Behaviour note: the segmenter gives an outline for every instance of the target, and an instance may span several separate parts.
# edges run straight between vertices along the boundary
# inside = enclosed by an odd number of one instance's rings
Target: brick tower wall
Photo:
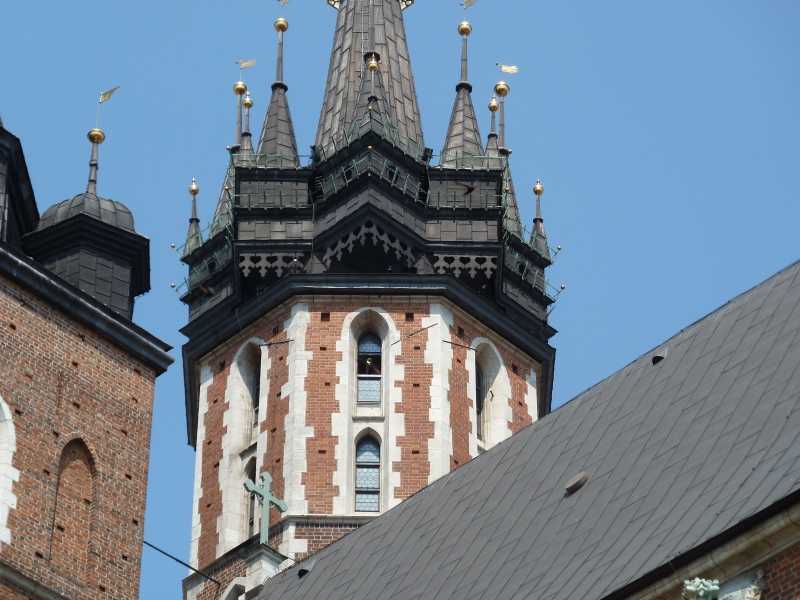
[[[487,447],[499,442],[536,420],[539,364],[449,302],[436,297],[333,297],[295,298],[255,322],[201,360],[193,532],[191,561],[203,569],[246,540],[247,499],[241,475],[246,457],[257,456],[257,471],[272,474],[274,494],[288,502],[289,510],[282,516],[273,508],[270,519],[272,543],[282,554],[296,559],[308,556],[375,515],[355,512],[353,496],[354,444],[368,429],[381,440],[381,510],[387,510],[431,482],[478,455],[480,450],[476,433],[475,384],[476,360],[493,373],[493,401],[487,419]],[[357,332],[369,329],[383,337],[383,406],[377,411],[354,406],[355,344]],[[239,358],[248,342],[261,344],[261,381],[259,397],[259,420],[256,432],[248,435],[237,430],[250,427],[245,416],[246,391]]]
[[[68,597],[84,600],[112,598],[135,600],[138,594],[155,373],[107,340],[65,316],[9,280],[0,277],[0,407],[6,412],[0,415],[0,563]],[[25,594],[0,581],[0,598],[26,598]]]

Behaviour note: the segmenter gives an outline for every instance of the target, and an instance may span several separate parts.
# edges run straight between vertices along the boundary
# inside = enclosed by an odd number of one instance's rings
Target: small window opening
[[[485,408],[487,392],[486,379],[480,366],[476,366],[476,430],[478,441],[485,442]]]

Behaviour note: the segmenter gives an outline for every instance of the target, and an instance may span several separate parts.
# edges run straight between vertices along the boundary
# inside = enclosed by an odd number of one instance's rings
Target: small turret
[[[479,166],[484,162],[480,159],[484,153],[481,143],[481,137],[473,103],[471,98],[472,86],[469,82],[468,67],[468,40],[472,30],[472,25],[467,21],[462,21],[458,27],[458,32],[462,39],[461,62],[461,78],[456,87],[456,96],[451,114],[441,160],[442,166],[455,167],[466,167]]]
[[[544,192],[544,187],[541,179],[537,179],[533,189],[534,194],[536,198],[536,215],[534,219],[534,223],[529,243],[539,254],[549,260],[551,259],[546,231],[544,228],[544,221],[542,211],[541,199]]]
[[[183,257],[190,255],[203,244],[203,240],[197,210],[197,200],[200,190],[197,180],[193,177],[188,190],[191,197],[191,215],[189,221],[189,225],[183,252]]]
[[[52,206],[44,212],[35,231],[25,237],[25,250],[54,273],[124,317],[132,319],[135,297],[149,291],[149,241],[135,232],[133,214],[123,203],[98,196],[99,148],[106,138],[103,129],[93,128],[87,134],[91,147],[88,181],[85,192]]]
[[[276,79],[271,88],[272,93],[258,145],[259,162],[265,162],[265,166],[286,167],[298,167],[300,163],[294,129],[287,97],[288,86],[284,81],[284,35],[290,26],[286,18],[278,18],[274,23],[277,39]]]

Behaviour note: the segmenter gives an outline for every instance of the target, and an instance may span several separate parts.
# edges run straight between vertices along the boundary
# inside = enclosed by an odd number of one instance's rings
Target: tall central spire
[[[340,0],[333,2],[328,2],[338,10],[337,21],[326,87],[315,144],[319,150],[329,153],[344,144],[344,135],[349,135],[356,116],[362,89],[362,77],[370,77],[364,58],[366,53],[373,52],[380,56],[380,66],[385,102],[392,107],[393,128],[404,143],[422,150],[424,146],[420,115],[407,43],[402,10],[413,4],[407,0]]]

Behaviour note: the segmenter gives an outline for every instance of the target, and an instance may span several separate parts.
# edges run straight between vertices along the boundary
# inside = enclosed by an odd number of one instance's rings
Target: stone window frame
[[[471,394],[476,402],[470,407],[471,435],[477,444],[479,453],[489,449],[512,435],[510,424],[514,418],[511,407],[512,390],[509,369],[495,343],[487,338],[476,338],[471,344],[473,351],[469,352],[470,368],[470,378]],[[478,439],[477,409],[478,389],[477,375],[479,368],[482,372],[487,389],[483,409],[483,440]]]
[[[12,411],[0,394],[0,550],[4,544],[10,544],[12,537],[8,522],[11,510],[16,509],[17,499],[13,491],[13,486],[15,482],[19,481],[20,473],[13,465],[13,458],[16,451],[16,436]]]

